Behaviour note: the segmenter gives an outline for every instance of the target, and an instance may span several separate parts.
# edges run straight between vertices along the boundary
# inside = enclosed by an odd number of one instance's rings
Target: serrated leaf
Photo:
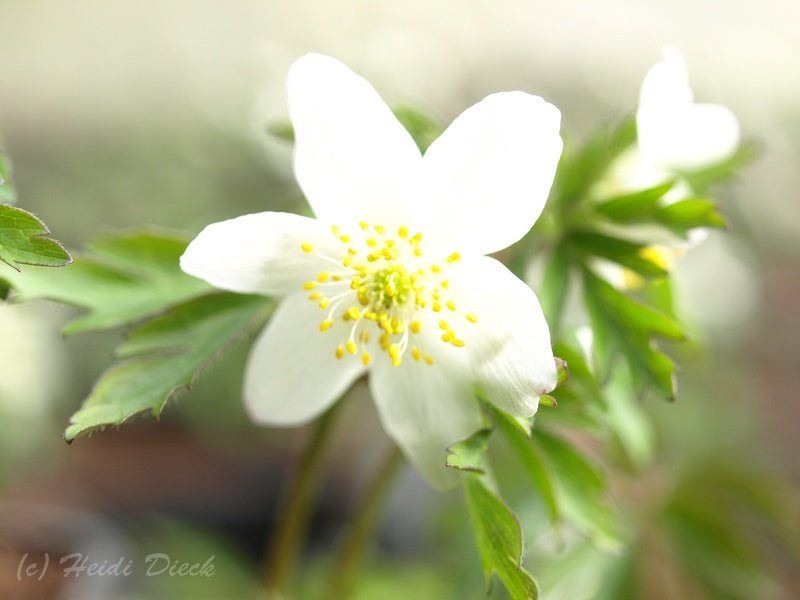
[[[456,469],[478,473],[486,473],[486,460],[485,455],[488,448],[488,441],[492,434],[492,429],[484,429],[477,432],[468,438],[449,447],[446,462],[447,466]]]
[[[569,235],[569,243],[581,253],[587,256],[594,256],[612,261],[645,277],[663,277],[668,273],[662,265],[652,261],[646,254],[646,245],[633,242],[590,231],[577,231]]]
[[[0,205],[0,260],[19,272],[21,265],[29,265],[53,267],[60,267],[69,264],[72,260],[68,252],[56,241],[46,236],[50,233],[45,224],[32,214],[17,207],[6,205]]]
[[[46,273],[40,270],[28,269],[22,274],[13,274],[10,280],[19,299],[45,298],[86,309],[86,313],[67,324],[64,330],[66,334],[105,329],[136,322],[181,301],[207,293],[212,289],[207,283],[183,273],[179,266],[179,259],[189,241],[171,234],[150,232],[126,232],[102,237],[89,245],[87,253],[78,256],[73,264],[66,268]]]
[[[222,293],[215,293],[180,304],[136,330],[118,349],[118,355],[125,360],[108,370],[99,380],[79,411],[73,415],[65,432],[65,440],[70,441],[83,434],[111,425],[119,425],[135,415],[149,411],[155,416],[159,416],[167,402],[177,391],[190,388],[200,370],[233,343],[253,332],[266,318],[267,301],[263,297]]]
[[[470,475],[464,482],[468,508],[476,542],[487,584],[490,585],[493,575],[497,575],[513,600],[535,600],[539,597],[538,587],[534,579],[522,566],[523,543],[521,526],[511,510],[486,485],[479,475]]]

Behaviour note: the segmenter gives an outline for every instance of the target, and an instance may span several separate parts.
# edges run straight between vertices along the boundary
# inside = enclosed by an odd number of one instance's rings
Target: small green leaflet
[[[103,237],[90,244],[86,253],[78,256],[74,264],[56,271],[29,269],[20,274],[13,274],[8,278],[19,299],[45,298],[83,308],[88,311],[65,326],[65,334],[105,329],[136,322],[181,301],[207,293],[213,289],[207,284],[180,271],[179,259],[189,241],[171,234],[150,232],[125,232]]]
[[[479,473],[486,473],[485,455],[488,448],[488,442],[493,430],[491,429],[484,429],[477,432],[467,439],[457,443],[447,449],[449,453],[446,460],[446,466],[461,470]]]
[[[466,477],[464,483],[468,509],[486,582],[490,586],[494,573],[498,576],[513,600],[534,600],[539,597],[538,587],[532,576],[522,567],[523,549],[522,531],[518,521],[512,512],[486,485],[483,477],[473,474]]]
[[[107,371],[99,380],[79,411],[73,415],[65,432],[65,439],[70,442],[80,435],[111,425],[120,425],[134,415],[148,411],[158,418],[169,399],[178,391],[190,388],[200,371],[233,343],[253,332],[266,320],[271,305],[263,297],[222,293],[215,293],[188,301],[172,308],[165,314],[150,321],[135,331],[117,350],[117,355],[122,361]]]
[[[69,264],[72,260],[68,252],[56,241],[48,237],[49,231],[43,222],[32,214],[19,208],[7,205],[0,205],[0,260],[16,270],[20,271],[20,265],[31,265],[53,267],[60,267]],[[51,271],[48,276],[52,275]]]

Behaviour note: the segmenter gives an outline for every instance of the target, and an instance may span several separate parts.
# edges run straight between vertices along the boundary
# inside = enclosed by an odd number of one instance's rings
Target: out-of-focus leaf
[[[614,129],[602,132],[592,138],[576,151],[566,147],[560,160],[554,183],[554,189],[551,202],[560,206],[565,210],[585,197],[592,185],[597,181],[616,158],[626,149],[632,145],[636,138],[636,125],[634,119],[628,118]]]
[[[621,352],[630,365],[637,386],[650,384],[654,386],[658,393],[669,399],[673,399],[675,394],[674,365],[667,356],[655,349],[651,338],[655,336],[679,340],[684,339],[685,335],[680,325],[668,316],[629,298],[596,276],[586,269],[584,273],[584,297],[594,332],[594,352],[604,360],[610,361],[615,352]]]
[[[535,600],[538,596],[538,588],[534,579],[522,566],[523,545],[522,532],[519,522],[512,512],[486,485],[480,475],[469,475],[464,481],[467,503],[476,543],[487,583],[490,587],[494,573],[498,576],[513,600]]]
[[[595,210],[605,218],[618,223],[634,223],[651,220],[653,214],[657,209],[663,196],[673,187],[675,183],[671,181],[663,184],[639,191],[600,201],[595,205]]]
[[[72,260],[68,252],[56,241],[46,236],[50,233],[45,224],[32,214],[17,207],[6,205],[0,205],[0,260],[19,272],[21,265],[30,265],[52,267],[60,267],[69,264]]]
[[[645,250],[647,246],[598,233],[587,231],[578,231],[571,234],[569,238],[569,243],[581,253],[587,256],[594,256],[610,260],[645,277],[663,277],[668,273],[661,264],[651,261]]]
[[[718,163],[697,169],[687,169],[679,171],[679,175],[688,182],[692,189],[697,193],[704,194],[712,185],[735,177],[747,165],[756,159],[761,154],[761,146],[753,140],[747,140],[741,144],[734,154]]]
[[[610,550],[619,546],[616,519],[605,498],[606,483],[602,472],[579,451],[563,439],[538,427],[532,439],[550,474],[559,509],[562,515],[590,537],[598,545]]]
[[[482,473],[486,473],[486,459],[485,454],[488,448],[488,442],[492,433],[492,429],[484,429],[477,432],[468,438],[449,447],[446,462],[448,467],[471,472]]]
[[[3,146],[2,140],[0,137],[0,204],[13,204],[16,200],[16,192],[13,181],[12,166]]]
[[[442,126],[433,119],[414,108],[406,106],[400,106],[393,109],[394,114],[408,131],[421,151],[425,152],[432,142],[440,136],[443,130]]]
[[[517,456],[526,473],[541,497],[552,523],[557,523],[560,519],[559,504],[551,474],[548,470],[539,450],[532,442],[516,425],[510,416],[494,407],[490,407],[498,430],[502,433]]]
[[[90,245],[86,256],[78,256],[75,262],[67,268],[51,271],[28,269],[22,274],[12,274],[10,280],[19,299],[45,298],[87,309],[85,314],[67,324],[64,331],[68,334],[92,330],[100,330],[135,322],[181,301],[207,293],[212,289],[207,283],[183,273],[179,266],[179,259],[189,240],[162,233],[144,232],[127,232],[101,238]]]
[[[276,121],[267,125],[266,130],[269,135],[288,142],[294,142],[295,138],[293,127],[289,120],[282,120],[280,121]]]
[[[268,304],[264,297],[216,293],[188,301],[173,308],[139,328],[117,350],[118,356],[124,360],[107,371],[99,380],[79,411],[74,414],[65,433],[66,440],[71,441],[78,436],[109,425],[119,425],[134,415],[147,411],[158,417],[169,399],[178,391],[190,387],[200,371],[234,342],[245,337],[265,320]]]
[[[544,313],[551,331],[554,335],[558,330],[561,317],[566,302],[569,284],[570,270],[570,261],[566,247],[561,243],[553,251],[548,260],[538,295]]]
[[[726,221],[717,211],[716,205],[713,201],[700,199],[684,199],[660,208],[654,217],[657,222],[671,229],[681,232],[694,228],[704,227],[717,228],[722,228],[726,227]]]

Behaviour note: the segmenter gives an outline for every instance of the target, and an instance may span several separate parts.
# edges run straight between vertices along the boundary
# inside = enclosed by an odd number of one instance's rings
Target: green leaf
[[[685,169],[678,171],[679,175],[688,182],[691,188],[697,193],[703,194],[714,184],[733,178],[746,166],[757,158],[761,153],[761,147],[759,143],[752,140],[747,140],[741,144],[735,153],[715,164],[695,169]]]
[[[657,222],[671,229],[681,231],[701,227],[722,228],[726,227],[726,221],[717,211],[716,205],[712,200],[696,199],[684,199],[660,208],[654,217]]]
[[[547,467],[542,456],[537,447],[533,445],[530,438],[515,424],[512,417],[496,408],[489,406],[498,429],[502,433],[517,456],[525,472],[540,495],[549,515],[551,522],[555,524],[560,520],[561,514],[552,476]]]
[[[44,298],[73,305],[88,310],[85,314],[67,324],[64,331],[68,334],[92,330],[106,329],[135,322],[165,309],[174,304],[209,292],[212,288],[204,282],[183,273],[179,266],[179,258],[188,244],[187,240],[170,234],[149,232],[125,232],[100,238],[90,245],[86,254],[78,256],[75,262],[67,268],[45,273],[41,270],[28,269],[22,274],[13,274],[10,280],[20,299]]]
[[[468,508],[478,550],[487,585],[491,585],[493,574],[497,575],[513,600],[535,600],[539,594],[537,584],[533,578],[522,566],[523,543],[521,526],[511,510],[488,488],[481,477],[477,475],[470,475],[464,482]]]
[[[443,130],[442,126],[433,119],[414,108],[406,106],[393,107],[393,112],[397,118],[410,134],[419,148],[421,152],[425,152],[432,142],[440,136]]]
[[[658,393],[669,399],[675,399],[674,365],[668,357],[656,349],[651,338],[655,336],[678,340],[684,339],[685,335],[681,326],[667,315],[627,297],[586,269],[584,273],[584,299],[594,332],[594,347],[599,373],[605,378],[617,352],[621,352],[630,365],[637,387],[652,385]]]
[[[198,372],[233,343],[253,332],[266,319],[266,302],[263,297],[222,293],[214,293],[179,305],[139,328],[117,350],[118,356],[124,360],[106,372],[99,380],[79,411],[74,414],[65,433],[65,440],[70,441],[81,435],[109,425],[119,425],[135,415],[147,411],[158,417],[169,399],[180,390],[190,388],[197,376]]]
[[[266,130],[268,134],[279,139],[293,143],[295,139],[293,126],[289,120],[283,120],[279,121],[276,121],[267,125]]]
[[[547,321],[553,334],[557,332],[567,297],[569,286],[570,267],[571,263],[567,249],[564,244],[559,244],[553,251],[547,263],[538,296]]]
[[[557,504],[562,515],[591,538],[597,545],[614,550],[619,544],[616,519],[605,498],[606,484],[603,473],[578,450],[561,438],[538,427],[532,440],[549,473],[554,490]]]
[[[651,220],[653,214],[659,206],[661,198],[673,187],[674,182],[670,181],[666,183],[636,192],[619,196],[598,202],[595,207],[596,212],[610,220],[619,223],[634,223]]]
[[[570,234],[569,243],[581,253],[585,255],[598,257],[610,260],[645,277],[664,277],[668,272],[660,265],[650,260],[645,252],[645,245],[632,242],[598,233],[586,231],[578,231]]]
[[[488,442],[492,433],[492,429],[484,429],[477,432],[468,438],[449,447],[446,462],[447,466],[456,469],[478,473],[486,473],[486,463],[485,454],[488,448]]]
[[[49,231],[43,222],[32,214],[19,208],[7,205],[0,205],[0,260],[19,272],[21,264],[52,267],[64,266],[70,263],[72,259],[65,249],[56,241],[47,237]]]
[[[0,139],[0,203],[5,204],[13,204],[16,200],[16,191],[13,182],[12,171],[12,167],[2,143],[2,139]]]
[[[636,138],[636,125],[634,119],[628,118],[612,130],[601,132],[590,139],[584,146],[575,151],[566,146],[559,163],[554,183],[553,202],[566,210],[569,206],[577,203],[585,197],[594,183],[599,180],[614,160],[625,150],[633,144]]]

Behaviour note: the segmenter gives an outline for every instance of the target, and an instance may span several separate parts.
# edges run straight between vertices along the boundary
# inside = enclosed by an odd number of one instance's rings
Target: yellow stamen
[[[323,283],[329,280],[331,275],[327,272],[322,272],[318,274],[316,279],[318,283]]]
[[[331,328],[334,322],[332,319],[328,318],[321,322],[319,327],[321,332],[325,332]]]
[[[472,323],[476,323],[478,322],[478,318],[476,314],[472,313],[467,313],[466,315],[466,319]]]
[[[346,345],[346,347],[347,351],[352,355],[353,355],[357,354],[358,350],[357,346],[353,339],[349,339]]]
[[[454,263],[459,261],[461,257],[459,253],[455,252],[451,254],[451,255],[447,257],[446,261],[450,263]]]
[[[303,284],[303,289],[307,290],[311,290],[315,288],[317,286],[317,282],[313,281],[310,281]]]
[[[305,242],[302,242],[300,246],[303,251],[307,253],[312,253],[314,250],[313,246],[309,243]]]
[[[369,353],[365,351],[362,355],[362,364],[365,366],[369,365],[371,361],[371,357]]]
[[[421,323],[417,321],[413,321],[410,326],[411,331],[416,334],[420,332],[422,328],[422,327]]]
[[[336,347],[335,355],[337,359],[341,359],[345,356],[345,351],[344,346],[340,345]]]

